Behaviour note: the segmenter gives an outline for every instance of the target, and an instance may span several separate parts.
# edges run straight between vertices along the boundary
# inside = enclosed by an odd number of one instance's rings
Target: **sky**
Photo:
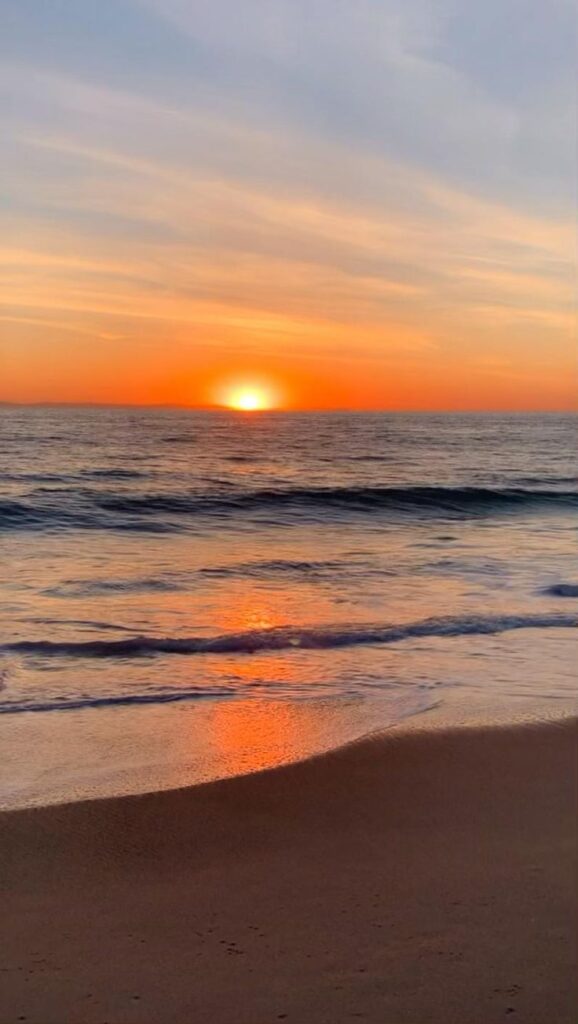
[[[575,66],[576,18],[572,0],[253,0],[0,0],[0,103],[4,133],[0,180],[0,400],[210,405],[230,386],[263,387],[287,408],[567,410],[576,407],[574,240],[576,152]]]

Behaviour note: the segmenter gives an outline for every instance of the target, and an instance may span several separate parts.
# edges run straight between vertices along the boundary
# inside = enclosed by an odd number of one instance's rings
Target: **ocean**
[[[1,805],[16,806],[178,785],[285,762],[407,720],[451,711],[465,721],[481,711],[512,718],[526,710],[557,715],[574,701],[574,627],[578,624],[576,546],[578,491],[575,480],[576,417],[565,415],[233,413],[150,408],[4,406],[0,410],[0,544],[2,548],[0,674]]]

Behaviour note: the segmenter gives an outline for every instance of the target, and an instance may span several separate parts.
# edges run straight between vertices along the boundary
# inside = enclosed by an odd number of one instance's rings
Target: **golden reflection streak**
[[[282,701],[262,700],[248,700],[231,702],[215,702],[206,716],[205,723],[210,732],[211,740],[217,754],[230,774],[240,774],[271,767],[306,756],[318,748],[323,731],[322,727],[323,721],[318,711],[309,708],[306,702],[299,704]]]

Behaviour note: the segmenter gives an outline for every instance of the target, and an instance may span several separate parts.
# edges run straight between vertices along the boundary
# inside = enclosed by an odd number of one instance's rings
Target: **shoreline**
[[[1,812],[3,877],[11,879],[3,919],[5,994],[0,1009],[3,1024],[24,1019],[30,1024],[136,1024],[167,1024],[189,1018],[231,1024],[285,1019],[303,1024],[332,1024],[359,1018],[382,1024],[450,1023],[487,1024],[511,1013],[516,1021],[565,1024],[575,1018],[574,966],[576,755],[577,719],[551,723],[392,730],[283,767],[169,791]]]
[[[168,792],[267,772],[316,759],[369,739],[409,733],[556,723],[578,718],[578,710],[574,698],[511,697],[500,705],[493,696],[450,690],[440,693],[433,691],[422,705],[406,711],[392,721],[387,697],[375,696],[346,700],[292,701],[251,698],[247,700],[207,701],[202,704],[161,706],[151,714],[150,708],[82,710],[46,715],[22,714],[0,722],[4,752],[0,773],[0,815],[23,810]]]

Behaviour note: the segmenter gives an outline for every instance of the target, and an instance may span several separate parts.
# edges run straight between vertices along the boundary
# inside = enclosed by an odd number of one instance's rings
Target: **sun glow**
[[[260,411],[272,408],[273,403],[270,396],[263,388],[257,387],[239,387],[233,389],[227,397],[226,404],[229,408],[246,412],[251,412]]]

